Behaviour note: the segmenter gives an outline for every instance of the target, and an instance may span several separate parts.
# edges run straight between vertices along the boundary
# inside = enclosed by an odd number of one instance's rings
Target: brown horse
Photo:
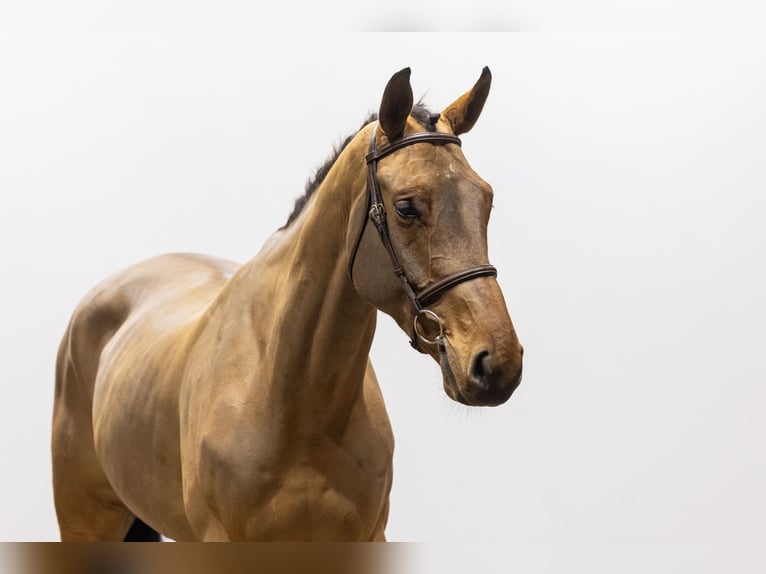
[[[414,103],[408,67],[390,77],[378,111],[341,148],[317,178],[284,227],[276,232],[253,259],[243,265],[200,255],[171,254],[144,261],[119,272],[95,287],[76,308],[58,352],[52,438],[53,484],[62,540],[120,540],[157,532],[176,540],[384,540],[392,478],[393,436],[381,393],[369,357],[378,308],[388,314],[412,337],[413,346],[437,360],[442,367],[444,390],[451,398],[467,405],[499,405],[508,399],[521,380],[522,351],[488,257],[486,230],[492,203],[492,188],[472,170],[461,151],[458,135],[472,129],[488,95],[491,77],[486,67],[474,87],[437,115]]]

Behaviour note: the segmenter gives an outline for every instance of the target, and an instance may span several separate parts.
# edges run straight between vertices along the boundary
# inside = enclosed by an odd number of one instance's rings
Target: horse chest
[[[307,451],[304,445],[280,446],[280,457],[274,458],[251,453],[249,458],[232,459],[220,453],[209,452],[201,459],[205,482],[200,484],[200,495],[214,510],[213,514],[220,517],[221,527],[230,539],[265,540],[367,540],[372,538],[385,510],[391,483],[391,460],[388,453],[372,449],[362,456],[330,441],[320,440]]]
[[[381,525],[385,526],[392,475],[393,439],[389,422],[377,385],[368,380],[363,391],[342,416],[328,416],[327,409],[273,409],[258,399],[263,393],[244,399],[236,387],[218,386],[205,411],[195,412],[184,418],[189,429],[187,446],[196,453],[185,458],[186,495],[190,520],[201,537],[212,531],[212,537],[241,540],[369,540],[382,534]],[[219,522],[211,527],[210,520]]]
[[[370,537],[381,511],[381,504],[385,496],[385,481],[358,472],[355,477],[356,483],[352,489],[324,469],[306,466],[292,469],[283,475],[278,485],[251,516],[244,517],[249,539],[340,540],[364,540]]]

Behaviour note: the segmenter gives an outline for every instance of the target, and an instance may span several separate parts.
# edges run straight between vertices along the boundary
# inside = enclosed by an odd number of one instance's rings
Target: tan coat
[[[120,271],[93,289],[76,309],[59,349],[52,441],[55,504],[63,540],[122,540],[136,516],[169,538],[180,540],[384,540],[392,478],[393,436],[380,389],[368,358],[378,309],[390,314],[409,333],[413,315],[380,245],[365,234],[354,267],[353,284],[346,268],[366,213],[365,152],[375,126],[381,143],[424,128],[408,114],[413,105],[408,69],[393,76],[384,93],[378,121],[364,126],[339,156],[319,188],[292,224],[274,234],[254,258],[243,265],[191,253],[160,256]],[[410,279],[422,287],[467,264],[487,263],[486,230],[493,190],[471,170],[459,147],[418,144],[396,152],[380,162],[379,177],[394,241]],[[444,319],[450,363],[464,402],[477,405],[505,402],[520,380],[522,353],[496,280],[486,277],[458,285],[432,305]],[[460,134],[476,121],[490,86],[486,69],[476,86],[442,112],[435,129]],[[417,209],[418,218],[396,216],[404,200]]]

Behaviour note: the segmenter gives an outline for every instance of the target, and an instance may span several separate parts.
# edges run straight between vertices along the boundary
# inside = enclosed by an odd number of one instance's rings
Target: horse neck
[[[347,275],[347,236],[351,210],[365,195],[365,137],[357,136],[338,158],[322,184],[291,225],[276,234],[262,252],[247,264],[238,275],[242,280],[237,283],[248,292],[252,313],[252,333],[260,350],[263,376],[259,376],[257,392],[266,392],[270,402],[279,403],[279,411],[289,418],[292,426],[298,419],[314,429],[329,425],[343,425],[360,395],[375,327],[376,309],[358,295]]]

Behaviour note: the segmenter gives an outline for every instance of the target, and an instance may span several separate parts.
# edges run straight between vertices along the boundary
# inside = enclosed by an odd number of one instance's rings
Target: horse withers
[[[243,265],[198,254],[168,254],[139,263],[112,275],[89,292],[75,310],[58,352],[52,435],[54,496],[62,540],[156,539],[158,533],[175,540],[384,541],[392,480],[393,436],[382,395],[369,356],[378,309],[390,315],[412,339],[413,346],[440,362],[446,395],[466,405],[485,406],[505,403],[521,380],[522,351],[488,257],[487,230],[493,191],[471,168],[461,151],[459,135],[473,128],[488,95],[491,77],[486,67],[474,87],[438,114],[414,104],[408,67],[390,77],[379,108],[315,175],[285,226],[274,233],[255,257]]]

